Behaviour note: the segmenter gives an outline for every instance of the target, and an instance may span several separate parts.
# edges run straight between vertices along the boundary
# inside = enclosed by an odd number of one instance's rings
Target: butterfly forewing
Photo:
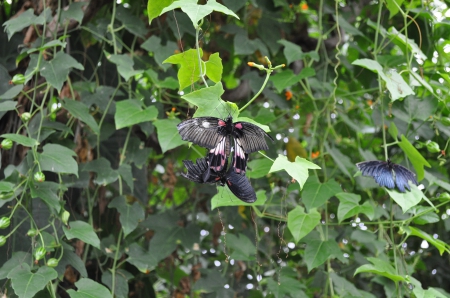
[[[358,168],[361,172],[363,176],[369,176],[373,177],[380,186],[385,187],[392,189],[396,186],[400,192],[406,192],[405,188],[410,190],[410,185],[409,187],[408,180],[417,185],[418,185],[415,174],[406,168],[400,165],[395,164],[388,160],[388,162],[380,161],[371,161],[361,162],[356,164]]]
[[[246,122],[235,122],[234,125],[234,137],[241,139],[241,145],[245,153],[250,153],[255,152],[261,150],[268,150],[269,148],[264,138],[267,137],[273,142],[272,137],[259,127],[253,124]]]
[[[192,118],[184,121],[178,124],[177,127],[180,135],[184,141],[189,141],[195,144],[211,149],[217,146],[217,144],[223,139],[223,135],[219,133],[219,127],[223,126],[224,121],[218,118],[212,117],[202,117],[198,118]]]

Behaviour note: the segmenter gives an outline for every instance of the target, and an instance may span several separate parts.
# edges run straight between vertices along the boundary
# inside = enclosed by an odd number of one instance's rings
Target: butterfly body
[[[377,183],[382,187],[386,187],[392,190],[396,185],[400,192],[405,192],[405,189],[411,190],[408,181],[410,181],[416,185],[418,185],[417,179],[415,174],[408,169],[400,165],[391,162],[388,158],[388,162],[380,161],[369,161],[357,163],[356,165],[361,172],[363,176],[370,176],[374,178]]]
[[[234,139],[234,143],[233,168],[236,173],[244,175],[247,167],[248,154],[256,151],[269,149],[265,141],[265,136],[273,141],[272,137],[263,130],[257,126],[248,122],[233,122],[233,118],[230,116],[225,119],[210,117],[191,118],[180,123],[177,126],[179,133],[183,140],[188,141],[209,149],[208,158],[209,167],[216,172],[220,172],[226,165],[225,161],[231,150],[231,139]]]
[[[213,184],[217,183],[221,186],[227,185],[232,193],[241,200],[248,203],[252,203],[256,201],[256,195],[252,186],[247,178],[235,172],[232,166],[227,170],[225,166],[220,172],[211,171],[208,162],[208,158],[198,158],[195,165],[191,160],[184,160],[183,162],[188,171],[185,173],[180,174],[186,178],[197,183],[206,183]],[[208,173],[206,178],[205,173]]]

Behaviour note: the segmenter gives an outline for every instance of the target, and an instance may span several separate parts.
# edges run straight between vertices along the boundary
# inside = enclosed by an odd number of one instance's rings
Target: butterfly
[[[405,192],[405,188],[411,191],[408,181],[410,181],[416,185],[418,185],[415,174],[408,169],[400,165],[394,164],[389,158],[387,162],[381,161],[368,161],[357,163],[356,165],[361,172],[363,176],[372,176],[378,184],[382,187],[386,187],[392,190],[396,185],[400,192]]]
[[[245,174],[247,163],[249,153],[255,152],[261,150],[269,150],[264,137],[268,137],[273,143],[274,139],[258,126],[247,122],[237,122],[233,123],[233,118],[230,116],[224,120],[213,117],[206,117],[192,118],[184,121],[178,124],[177,128],[182,139],[209,149],[208,158],[209,167],[218,173],[226,166],[226,159],[230,152],[230,140],[232,136],[234,140],[233,168],[236,173],[241,174]]]
[[[235,172],[231,165],[227,171],[225,166],[220,172],[211,171],[208,162],[208,158],[198,158],[195,165],[191,160],[184,160],[183,163],[187,169],[187,173],[181,173],[182,176],[197,183],[218,183],[222,186],[227,185],[231,192],[239,199],[247,203],[252,203],[256,201],[256,195],[253,188],[250,183],[250,182],[246,177]]]

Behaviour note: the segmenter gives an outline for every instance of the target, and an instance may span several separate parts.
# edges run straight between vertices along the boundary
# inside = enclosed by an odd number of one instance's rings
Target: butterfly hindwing
[[[211,173],[207,161],[207,159],[203,158],[198,158],[195,165],[191,160],[184,160],[183,163],[187,169],[187,173],[181,173],[182,176],[194,182],[199,183],[215,183],[217,179],[218,175],[215,173]],[[208,173],[207,177],[205,180],[206,174],[204,173]]]
[[[248,155],[243,149],[241,144],[241,140],[237,138],[235,138],[234,152],[233,159],[233,167],[235,172],[239,174],[244,175],[246,171],[247,165]]]
[[[226,181],[227,185],[232,193],[238,198],[243,201],[247,203],[252,203],[256,201],[256,195],[253,188],[250,183],[250,182],[246,176],[236,173],[232,167],[227,174]]]
[[[227,157],[229,154],[230,150],[229,137],[227,136],[222,136],[222,138],[216,146],[208,152],[208,160],[210,168],[215,171],[218,172],[222,171],[226,165]]]
[[[392,167],[395,174],[395,181],[398,188],[401,192],[405,192],[405,188],[406,188],[410,191],[411,190],[408,181],[410,181],[416,185],[418,185],[418,183],[416,179],[415,174],[406,168],[400,165],[394,164],[393,163]]]

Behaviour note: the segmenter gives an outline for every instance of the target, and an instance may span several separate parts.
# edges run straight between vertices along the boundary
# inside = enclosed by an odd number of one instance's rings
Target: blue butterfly
[[[357,163],[356,165],[361,172],[363,176],[370,176],[374,178],[377,184],[378,184],[382,187],[386,187],[392,190],[396,185],[400,192],[405,192],[405,188],[411,191],[408,181],[410,181],[416,185],[418,185],[417,181],[416,176],[413,172],[406,168],[400,165],[394,164],[389,158],[387,162],[381,161],[368,161]]]

